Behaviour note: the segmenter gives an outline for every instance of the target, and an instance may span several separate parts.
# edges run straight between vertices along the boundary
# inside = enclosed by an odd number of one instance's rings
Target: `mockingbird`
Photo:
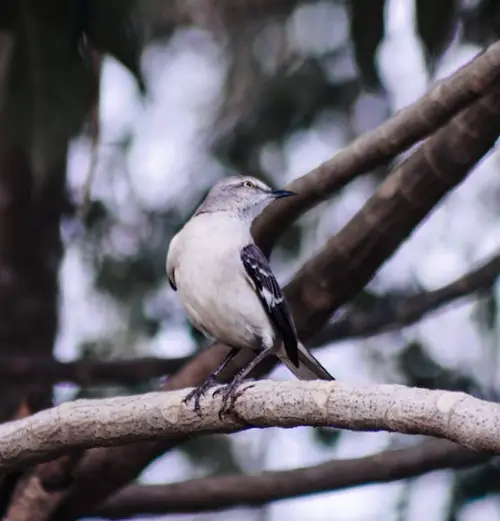
[[[295,195],[292,191],[273,190],[264,183],[253,177],[232,176],[216,182],[192,217],[170,243],[166,261],[166,266],[169,283],[178,294],[189,319],[197,330],[233,348],[225,360],[207,380],[186,397],[186,402],[194,398],[195,411],[199,412],[199,401],[208,389],[217,384],[216,378],[240,349],[252,350],[256,355],[249,364],[236,374],[231,383],[215,391],[223,396],[222,412],[234,402],[236,389],[257,364],[270,354],[274,354],[300,379],[308,380],[319,379],[330,380],[334,379],[298,340],[295,325],[282,291],[265,256],[253,240],[250,230],[253,221],[272,200]]]

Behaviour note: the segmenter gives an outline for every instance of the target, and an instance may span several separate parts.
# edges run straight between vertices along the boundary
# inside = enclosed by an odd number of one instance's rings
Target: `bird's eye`
[[[252,182],[247,180],[243,182],[243,186],[246,188],[255,188],[255,184]]]

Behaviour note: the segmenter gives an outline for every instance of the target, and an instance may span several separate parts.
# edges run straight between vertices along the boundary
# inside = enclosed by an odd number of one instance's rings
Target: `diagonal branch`
[[[339,234],[328,241],[323,249],[301,269],[287,286],[285,292],[293,311],[302,341],[307,340],[323,325],[337,308],[355,295],[370,279],[382,263],[388,258],[447,192],[462,181],[470,170],[493,145],[500,131],[500,93],[498,89],[473,103],[430,138],[393,172],[358,213]],[[173,441],[150,442],[140,447],[128,448],[98,449],[87,453],[77,473],[74,492],[55,517],[56,521],[71,519],[131,481],[153,459],[174,445]],[[197,356],[166,382],[165,390],[198,385],[221,361],[227,351],[224,346],[216,345]],[[273,363],[267,362],[259,370],[263,375]],[[227,370],[226,379],[239,367],[234,365]],[[98,489],[95,482],[95,475],[102,476]]]
[[[259,243],[264,250],[269,253],[273,245],[286,228],[301,215],[345,186],[356,177],[388,162],[415,143],[429,135],[446,123],[456,114],[486,93],[497,80],[500,74],[500,41],[491,46],[448,78],[441,81],[430,91],[416,102],[400,111],[390,119],[375,129],[362,135],[347,147],[309,173],[293,181],[287,188],[296,192],[297,196],[280,201],[268,208],[256,222],[254,231]]]
[[[494,144],[500,131],[500,88],[496,88],[487,96],[477,101],[429,138],[406,160],[397,167],[362,208],[338,234],[329,239],[323,249],[302,267],[287,286],[286,293],[296,317],[298,331],[305,337],[311,337],[318,328],[322,326],[334,310],[357,294],[423,219],[451,189],[463,181],[472,168],[488,151]]]
[[[161,485],[129,485],[107,500],[94,514],[107,519],[121,519],[138,516],[215,511],[238,507],[257,507],[274,501],[369,484],[384,483],[421,475],[438,469],[470,467],[487,460],[489,456],[443,440],[427,440],[411,447],[392,450],[365,457],[331,461],[314,466],[281,471],[271,471],[256,475],[237,475],[217,476],[194,479],[185,482]]]
[[[477,399],[465,393],[405,387],[401,385],[353,385],[322,381],[298,381],[284,382],[260,381],[241,387],[232,413],[220,417],[221,397],[202,399],[200,417],[195,413],[192,406],[183,403],[187,391],[159,392],[133,396],[93,400],[79,400],[46,410],[24,419],[0,425],[0,470],[5,471],[65,454],[70,451],[96,446],[113,446],[149,440],[156,440],[220,432],[236,432],[253,428],[312,426],[326,426],[361,431],[375,431],[384,430],[409,434],[422,434],[446,439],[478,451],[500,453],[500,404]]]
[[[70,451],[57,459],[43,463],[36,468],[36,472],[28,472],[18,483],[10,499],[9,507],[3,519],[7,521],[45,521],[49,518],[65,496],[72,482],[72,473],[77,466],[83,453],[82,449]]]
[[[316,335],[311,340],[308,345],[317,347],[327,343],[347,338],[364,337],[400,328],[415,323],[431,312],[455,300],[489,288],[494,284],[500,273],[500,254],[498,254],[475,270],[438,289],[421,293],[395,303],[388,308],[387,305],[376,306],[370,311],[355,311],[348,313],[340,319],[327,325]]]

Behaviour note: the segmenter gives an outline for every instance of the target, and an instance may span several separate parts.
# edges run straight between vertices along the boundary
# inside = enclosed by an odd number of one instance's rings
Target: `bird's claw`
[[[215,397],[219,394],[222,398],[222,404],[218,414],[220,420],[223,421],[223,415],[229,413],[233,408],[237,399],[247,387],[241,390],[238,390],[239,386],[244,382],[240,380],[235,379],[231,383],[221,386],[217,389],[213,391],[212,396]],[[252,385],[248,386],[251,387]]]
[[[201,416],[201,409],[200,402],[201,398],[205,396],[206,392],[211,388],[217,385],[216,379],[211,375],[203,384],[194,389],[183,399],[183,403],[187,405],[189,401],[194,400],[194,410],[198,416]]]
[[[222,397],[222,404],[218,414],[220,420],[222,420],[223,415],[228,412],[234,405],[236,398],[235,394],[236,389],[239,384],[233,386],[233,382],[220,387],[213,392],[211,396],[215,397],[219,395]]]

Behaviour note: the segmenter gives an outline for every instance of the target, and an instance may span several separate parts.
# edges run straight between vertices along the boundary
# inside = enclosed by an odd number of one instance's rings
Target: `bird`
[[[252,370],[267,356],[275,354],[297,378],[304,380],[335,380],[332,376],[298,339],[296,327],[286,299],[265,255],[254,241],[250,231],[254,220],[272,201],[297,195],[289,190],[274,190],[262,181],[252,176],[237,175],[223,178],[215,183],[193,215],[170,242],[166,259],[166,271],[170,287],[177,292],[188,319],[195,328],[209,338],[214,339],[232,348],[226,358],[204,382],[185,397],[184,403],[194,400],[194,409],[200,415],[200,400],[209,389],[217,385],[217,377],[241,349],[253,351],[254,358],[235,375],[231,382],[214,391],[223,397],[221,411],[226,411],[234,405],[237,390]]]

